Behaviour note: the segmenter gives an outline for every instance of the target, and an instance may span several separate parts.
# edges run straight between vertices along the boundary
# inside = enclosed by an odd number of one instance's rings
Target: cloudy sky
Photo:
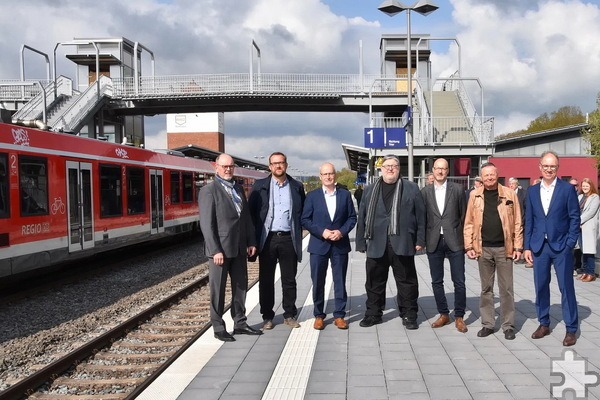
[[[248,72],[248,56],[251,40],[255,40],[261,48],[262,71],[276,73],[359,73],[359,40],[363,43],[364,73],[379,73],[379,40],[382,34],[406,34],[406,13],[390,17],[377,10],[381,0],[105,0],[101,2],[86,0],[5,0],[0,6],[0,79],[18,79],[20,74],[20,47],[25,44],[52,55],[56,44],[78,37],[124,37],[141,43],[155,54],[157,75],[170,75]],[[458,39],[461,45],[463,77],[479,77],[484,89],[485,115],[495,116],[495,133],[500,134],[523,128],[543,112],[550,112],[567,105],[580,107],[584,113],[594,111],[600,83],[600,0],[434,0],[440,8],[428,16],[411,13],[411,32]],[[225,116],[226,152],[247,158],[279,151],[287,152],[290,165],[313,174],[323,161],[331,161],[339,168],[346,166],[341,143],[362,145],[363,128],[368,126],[368,115],[361,113],[230,113]],[[456,47],[449,42],[432,43],[432,65],[434,76],[446,76],[457,69]],[[157,116],[147,120],[147,142],[161,148],[159,138],[166,128],[166,117]],[[38,55],[26,55],[26,78],[45,78],[45,63]],[[74,77],[74,65],[64,58],[65,51],[58,48],[58,75]],[[143,65],[144,73],[149,74],[149,65]]]

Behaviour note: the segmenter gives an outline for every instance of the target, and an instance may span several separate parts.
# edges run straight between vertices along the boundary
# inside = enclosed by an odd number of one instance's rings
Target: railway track
[[[0,393],[0,399],[44,399],[48,400],[69,399],[99,399],[112,400],[133,399],[140,393],[197,339],[210,328],[208,276],[204,276],[136,315],[132,317],[46,366],[41,366],[39,370]],[[249,263],[248,268],[248,278],[250,287],[256,283],[258,276],[258,263]],[[230,302],[230,291],[228,286],[227,297]]]

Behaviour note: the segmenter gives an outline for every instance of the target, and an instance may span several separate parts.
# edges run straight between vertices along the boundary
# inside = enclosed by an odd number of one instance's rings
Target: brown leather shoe
[[[549,327],[548,326],[540,325],[532,335],[532,339],[540,339],[550,334],[551,331]]]
[[[596,280],[596,279],[595,275],[589,274],[585,274],[581,279],[582,282],[591,282]]]
[[[575,345],[577,340],[576,338],[576,334],[574,333],[569,333],[567,332],[563,341],[563,346],[571,346]]]
[[[455,320],[455,326],[458,331],[462,333],[466,333],[468,330],[468,329],[464,321],[463,317],[456,317]]]
[[[440,315],[437,320],[432,323],[432,328],[439,328],[449,324],[450,323],[450,319],[448,314],[440,314]]]
[[[348,323],[343,319],[345,318],[337,317],[339,318],[335,318],[334,323],[335,326],[340,329],[348,329]]]
[[[316,330],[323,330],[324,328],[324,322],[323,318],[319,317],[315,317],[315,319],[313,327]]]

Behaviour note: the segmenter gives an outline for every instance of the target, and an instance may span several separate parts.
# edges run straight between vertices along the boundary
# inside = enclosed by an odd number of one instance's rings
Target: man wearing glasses
[[[302,228],[300,219],[305,198],[304,186],[286,173],[288,165],[285,154],[276,151],[269,156],[269,167],[271,175],[255,182],[249,200],[250,210],[255,229],[255,235],[258,246],[259,264],[259,295],[260,309],[263,319],[263,330],[273,329],[273,325],[275,297],[275,272],[278,261],[280,266],[282,293],[282,305],[284,312],[284,324],[292,328],[298,328],[296,300],[297,296],[297,286],[296,282],[297,264],[302,258]]]
[[[382,316],[385,305],[387,281],[390,265],[396,282],[399,314],[406,329],[418,329],[417,317],[418,307],[418,283],[414,257],[416,252],[422,250],[425,244],[425,206],[418,185],[405,179],[400,179],[399,158],[393,155],[383,156],[380,179],[365,189],[359,210],[356,235],[356,251],[366,252],[366,282],[365,287],[367,295],[365,318],[359,323],[363,328],[382,323]]]
[[[301,219],[303,227],[311,233],[308,249],[310,256],[310,267],[313,286],[313,312],[315,319],[313,328],[317,330],[324,330],[324,319],[326,315],[324,311],[325,286],[328,264],[331,263],[335,302],[333,314],[335,326],[339,329],[348,329],[348,324],[345,319],[347,298],[346,281],[348,262],[348,254],[351,250],[349,234],[356,224],[356,214],[350,191],[336,187],[336,172],[332,163],[324,163],[320,168],[320,179],[323,187],[314,190],[307,194]]]
[[[209,259],[209,280],[211,304],[210,315],[215,338],[227,342],[235,341],[234,337],[228,333],[223,319],[226,285],[228,274],[231,281],[231,313],[234,323],[234,334],[261,335],[261,331],[252,328],[247,325],[245,302],[248,282],[247,277],[247,258],[255,255],[256,249],[254,230],[243,188],[233,180],[235,166],[232,157],[226,154],[222,154],[217,157],[215,164],[216,174],[213,182],[203,187],[199,192],[200,226],[204,238],[205,252]]]
[[[543,181],[529,188],[526,200],[524,255],[526,261],[533,264],[537,316],[540,325],[532,335],[532,339],[540,339],[550,334],[550,295],[551,267],[553,264],[561,294],[562,311],[566,332],[563,342],[564,347],[575,345],[578,326],[578,315],[573,276],[573,251],[578,239],[580,228],[580,210],[576,192],[569,183],[557,178],[559,163],[559,156],[554,151],[546,151],[541,155],[539,167]]]

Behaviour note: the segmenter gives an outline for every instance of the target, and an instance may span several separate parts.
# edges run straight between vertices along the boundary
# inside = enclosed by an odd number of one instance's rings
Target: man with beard
[[[416,252],[422,250],[425,244],[425,206],[419,188],[415,183],[405,179],[400,179],[400,168],[398,156],[388,155],[383,157],[381,168],[381,176],[376,182],[365,189],[358,216],[356,236],[356,252],[366,252],[366,280],[365,287],[367,295],[365,318],[360,322],[360,327],[368,327],[382,323],[382,316],[385,305],[387,281],[390,265],[396,282],[399,314],[406,329],[418,329],[417,317],[418,307],[418,282],[414,257]]]
[[[252,328],[247,325],[245,302],[248,284],[247,277],[247,257],[253,257],[256,251],[254,231],[243,188],[233,180],[235,165],[232,157],[222,153],[215,161],[216,176],[213,182],[203,187],[199,193],[200,226],[204,239],[205,253],[209,260],[209,280],[211,304],[210,315],[215,338],[227,342],[235,341],[234,337],[227,332],[223,317],[226,286],[228,274],[231,281],[231,313],[234,323],[234,334],[260,335],[261,331]]]
[[[280,152],[274,152],[269,157],[269,168],[272,175],[256,181],[250,195],[249,204],[256,235],[256,240],[258,247],[259,269],[259,295],[260,309],[263,319],[263,330],[269,330],[273,328],[275,296],[275,272],[278,261],[280,266],[282,291],[283,295],[282,304],[284,312],[284,323],[291,328],[298,328],[296,300],[297,296],[297,285],[296,281],[297,265],[302,258],[302,228],[300,219],[305,198],[304,186],[286,173],[288,165],[286,155]]]

